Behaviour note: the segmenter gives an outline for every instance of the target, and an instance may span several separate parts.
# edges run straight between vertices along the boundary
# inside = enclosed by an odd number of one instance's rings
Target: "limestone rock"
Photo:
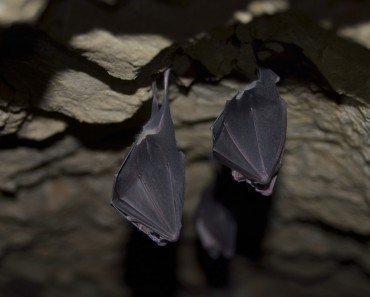
[[[328,83],[338,94],[347,96],[361,103],[369,102],[368,90],[370,86],[369,79],[370,55],[366,49],[358,45],[340,38],[333,32],[322,28],[303,15],[288,12],[279,15],[257,18],[247,24],[239,24],[233,32],[232,28],[220,30],[213,34],[202,36],[190,42],[184,46],[186,52],[194,59],[198,60],[212,74],[218,78],[227,75],[234,69],[253,79],[253,58],[250,48],[250,43],[255,39],[265,42],[267,47],[271,44],[293,44],[302,50],[303,55],[309,59]],[[355,53],[348,57],[347,52]],[[309,36],[303,40],[301,36]],[[243,43],[249,46],[243,47]]]
[[[202,83],[193,85],[189,93],[185,95],[181,94],[176,97],[171,106],[171,111],[175,125],[181,126],[182,125],[187,125],[199,123],[211,122],[216,119],[221,112],[227,100],[228,100],[237,93],[237,90],[242,88],[242,85],[231,81],[224,80],[218,85],[214,85]]]
[[[289,6],[289,2],[284,0],[278,0],[268,1],[263,0],[261,1],[251,1],[248,5],[248,10],[252,15],[257,16],[265,15],[266,14],[271,15],[282,12],[288,10]]]
[[[67,128],[67,123],[61,120],[39,116],[34,116],[36,117],[31,117],[27,119],[27,121],[23,123],[21,128],[17,134],[19,138],[29,139],[33,140],[40,141],[44,140],[56,134],[63,132]]]
[[[201,35],[198,39],[192,41],[187,45],[185,45],[185,51],[192,59],[200,61],[206,68],[209,72],[219,78],[230,73],[235,66],[239,56],[242,56],[241,49],[237,47],[231,42],[234,31],[235,30],[231,27],[224,29],[216,30],[214,34]]]
[[[176,41],[183,41],[197,34],[221,25],[231,19],[235,9],[245,9],[245,3],[241,0],[231,0],[226,2],[222,0],[192,0],[177,4],[164,1],[156,1],[146,0],[128,1],[117,6],[113,15],[110,9],[103,9],[92,1],[76,0],[68,0],[61,2],[51,3],[47,14],[40,24],[40,28],[57,41],[74,49],[91,61],[102,67],[112,76],[126,80],[136,79],[141,67],[145,66],[155,58],[157,54]],[[84,11],[84,18],[80,17],[80,11]],[[218,9],[213,9],[216,5]]]
[[[55,45],[52,41],[35,32],[20,32],[12,32],[10,35],[27,34],[33,44],[32,48],[24,48],[25,52],[17,53],[7,52],[7,48],[14,46],[15,39],[12,35],[4,46],[7,54],[0,58],[1,71],[7,78],[7,83],[3,82],[3,89],[12,88],[0,98],[1,102],[8,102],[26,109],[29,104],[46,111],[58,112],[83,122],[94,123],[117,123],[129,118],[140,108],[144,101],[149,99],[148,87],[140,88],[133,85],[127,85],[120,81],[115,80],[108,75],[93,67],[79,57],[68,52]]]
[[[134,94],[123,94],[112,89],[109,85],[94,77],[86,73],[69,69],[58,73],[54,76],[49,86],[45,91],[45,98],[48,100],[42,100],[37,106],[47,111],[59,112],[71,117],[75,118],[82,122],[95,123],[110,123],[121,122],[129,118],[138,110],[145,100],[149,99],[148,88],[139,89]]]
[[[39,180],[39,174],[33,171],[38,168],[42,173],[42,168],[52,162],[69,155],[76,150],[79,146],[78,142],[74,139],[70,137],[67,137],[49,148],[40,151],[36,148],[19,147],[14,149],[4,149],[0,151],[3,166],[0,169],[0,190],[7,192],[14,192],[20,185],[24,186],[33,184]],[[26,174],[29,178],[24,178]]]
[[[9,115],[7,113],[1,110],[0,111],[0,128],[2,128],[5,126],[7,119],[8,121]]]
[[[36,185],[41,182],[48,179],[60,176],[72,175],[98,174],[109,171],[112,175],[122,162],[123,152],[114,150],[106,151],[96,151],[80,148],[81,144],[75,139],[71,137],[66,137],[46,149],[41,150],[29,148],[22,148],[3,150],[0,153],[4,166],[2,170],[0,168],[0,179],[1,183],[0,190],[11,193],[15,193],[20,187],[28,187]]]
[[[147,64],[163,49],[171,45],[171,41],[163,37],[150,34],[143,34],[134,36],[127,34],[115,36],[108,32],[101,30],[93,30],[93,31],[73,37],[70,42],[72,47],[82,52],[82,55],[107,70],[110,75],[125,80],[131,80],[135,79],[140,68]]]
[[[370,235],[370,225],[368,221],[368,211],[370,187],[368,181],[370,177],[369,166],[369,143],[370,123],[367,119],[370,111],[369,106],[338,105],[319,93],[295,85],[289,89],[289,93],[283,90],[282,95],[288,102],[288,127],[286,149],[284,160],[284,165],[279,176],[281,186],[277,203],[279,213],[286,218],[319,221],[345,232],[352,232],[363,235]]]
[[[282,228],[276,227],[271,230],[270,235],[265,244],[270,253],[277,257],[292,257],[301,258],[309,256],[313,257],[323,262],[337,262],[353,261],[368,274],[370,268],[369,245],[342,235],[322,230],[313,225],[301,223],[295,223],[293,224],[288,224]],[[339,245],[341,248],[337,249]]]
[[[38,18],[45,8],[49,0],[3,0],[0,4],[0,26],[9,25],[19,22],[34,22]]]
[[[8,292],[16,278],[18,285],[27,287],[27,296],[30,292],[50,296],[62,296],[66,294],[75,297],[80,296],[81,292],[91,291],[89,295],[94,297],[103,296],[110,296],[119,297],[124,289],[118,280],[114,282],[119,271],[115,263],[121,262],[122,252],[112,254],[107,251],[114,250],[119,251],[123,244],[122,239],[129,237],[128,224],[123,225],[123,219],[118,215],[114,214],[109,206],[109,197],[105,194],[111,191],[111,175],[103,175],[95,178],[76,176],[72,178],[68,177],[60,177],[42,182],[38,187],[21,190],[16,199],[1,199],[0,203],[1,207],[0,214],[2,218],[0,225],[0,254],[3,258],[0,274],[1,280],[1,293]],[[96,268],[91,270],[91,256],[95,259]],[[80,283],[81,274],[90,280]],[[54,282],[54,286],[45,286],[50,282]],[[80,189],[84,189],[83,196]]]
[[[366,22],[362,23],[350,26],[345,26],[341,28],[337,34],[341,36],[357,42],[370,49],[370,24],[369,22]]]
[[[294,44],[300,48],[305,56],[313,62],[320,72],[327,80],[332,88],[339,94],[348,96],[362,103],[370,101],[368,91],[370,87],[369,73],[370,61],[370,55],[369,51],[358,45],[339,38],[336,34],[322,28],[303,16],[290,13],[276,15],[276,16],[260,18],[249,24],[239,26],[236,31],[237,37],[244,42],[250,42],[252,38],[259,39],[263,41],[272,41]],[[349,56],[345,53],[354,53]],[[300,38],[305,35],[307,38]]]
[[[358,34],[357,42],[366,45],[367,27],[362,17],[356,25],[345,7],[355,7],[356,16],[369,5],[362,1],[352,4],[348,1],[323,1],[327,17],[311,3],[299,1],[272,1],[158,0],[117,1],[103,0],[52,0],[42,18],[33,26],[18,25],[2,29],[0,48],[0,296],[13,296],[15,287],[19,296],[97,296],[120,297],[127,295],[129,290],[122,284],[121,272],[135,255],[125,259],[135,240],[123,218],[109,207],[113,176],[121,164],[124,152],[150,113],[150,82],[156,73],[172,63],[174,69],[170,87],[171,109],[178,147],[186,154],[186,195],[183,220],[183,230],[178,252],[181,259],[172,274],[181,275],[179,296],[201,296],[207,282],[197,262],[193,215],[203,189],[213,180],[215,172],[211,149],[212,143],[210,127],[228,100],[256,76],[250,43],[254,37],[262,41],[258,57],[280,75],[279,91],[288,104],[288,130],[285,154],[272,201],[272,209],[262,215],[268,217],[270,224],[262,244],[263,258],[250,260],[240,255],[230,263],[231,283],[230,290],[216,292],[228,296],[299,296],[306,297],[369,296],[370,252],[369,244],[370,166],[369,49],[335,34]],[[257,16],[292,9],[310,13],[311,19],[289,12],[268,16]],[[238,18],[245,24],[233,24]],[[96,265],[91,269],[91,258]],[[253,213],[253,204],[247,213]]]
[[[26,111],[22,111],[14,113],[10,112],[5,112],[0,109],[0,136],[5,135],[11,134],[16,132],[25,120],[27,115]]]

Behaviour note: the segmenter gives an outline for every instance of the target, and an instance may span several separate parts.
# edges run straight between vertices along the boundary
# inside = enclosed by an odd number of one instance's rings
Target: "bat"
[[[212,258],[216,259],[222,256],[229,259],[233,257],[235,253],[237,230],[237,224],[235,219],[231,212],[221,203],[216,200],[215,197],[214,189],[207,188],[204,192],[200,203],[196,212],[196,229],[202,245],[208,252],[208,253]]]
[[[255,188],[255,190],[263,195],[267,196],[272,194],[278,171],[282,164],[282,157],[285,144],[287,124],[287,118],[286,103],[279,95],[276,85],[280,78],[271,70],[257,64],[258,73],[259,79],[247,85],[243,91],[239,92],[230,100],[226,102],[224,109],[211,127],[213,142],[213,154],[215,159],[232,170],[233,178],[237,181],[245,181]]]
[[[173,123],[170,112],[168,94],[169,68],[164,73],[164,89],[163,104],[159,106],[156,93],[157,89],[155,80],[152,85],[153,95],[151,117],[145,125],[133,144],[125,155],[121,167],[115,175],[111,205],[115,208],[129,221],[136,227],[159,245],[163,246],[169,242],[178,241],[181,225],[181,221],[184,198],[185,171],[184,166],[184,154],[177,149]]]

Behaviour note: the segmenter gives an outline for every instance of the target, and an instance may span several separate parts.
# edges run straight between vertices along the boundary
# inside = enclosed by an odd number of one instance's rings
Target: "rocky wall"
[[[0,8],[0,296],[132,296],[171,296],[176,289],[178,296],[325,296],[362,297],[370,295],[370,140],[370,98],[369,1],[300,1],[142,0],[128,1],[81,0],[23,1],[3,0]],[[216,178],[217,166],[211,157],[211,136],[209,128],[229,98],[256,77],[250,44],[258,40],[258,58],[282,77],[278,88],[288,107],[288,129],[285,155],[274,195],[270,198],[258,197],[246,189],[241,189],[241,225],[239,229],[238,256],[228,263],[212,263],[211,269],[226,269],[229,280],[227,287],[210,289],[199,258],[193,223],[194,212],[202,192]],[[113,177],[122,160],[124,152],[149,115],[151,80],[168,65],[172,66],[170,99],[178,146],[186,155],[186,195],[183,232],[179,243],[162,249],[157,248],[133,230],[125,220],[109,206]],[[237,194],[230,190],[230,199]]]

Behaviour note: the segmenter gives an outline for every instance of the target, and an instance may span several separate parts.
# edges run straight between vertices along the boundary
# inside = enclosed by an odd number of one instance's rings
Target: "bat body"
[[[214,191],[211,189],[206,189],[197,210],[196,219],[196,229],[202,245],[208,252],[212,258],[217,258],[221,255],[227,258],[232,258],[235,253],[237,230],[237,224],[231,212],[223,205],[215,199]]]
[[[184,169],[184,155],[177,150],[174,129],[169,107],[168,86],[169,70],[165,71],[164,78],[164,95],[163,104],[159,107],[156,95],[156,86],[154,81],[153,88],[152,114],[134,143],[125,155],[123,163],[115,176],[111,205],[115,208],[128,220],[140,230],[146,234],[159,245],[164,245],[168,242],[176,241],[180,234],[182,211],[183,207],[185,174]]]
[[[253,186],[256,191],[264,195],[271,195],[276,179],[277,173],[281,166],[283,152],[285,144],[287,121],[286,104],[284,100],[279,96],[276,84],[279,78],[272,70],[258,66],[259,79],[253,82],[227,102],[224,109],[211,128],[213,136],[213,154],[216,160],[232,169],[234,179],[238,181],[245,181]]]

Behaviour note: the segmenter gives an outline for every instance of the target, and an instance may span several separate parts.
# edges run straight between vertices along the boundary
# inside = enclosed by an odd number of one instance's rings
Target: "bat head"
[[[164,73],[164,90],[163,101],[162,105],[159,105],[157,95],[157,90],[156,81],[153,81],[152,86],[152,90],[153,96],[152,103],[151,116],[147,123],[144,126],[141,133],[139,135],[136,143],[138,144],[149,135],[155,135],[161,133],[162,131],[165,133],[174,133],[173,124],[170,112],[169,103],[168,88],[168,84],[170,69],[167,69]]]
[[[257,71],[258,69],[258,76],[260,81],[267,84],[276,84],[278,81],[279,83],[280,78],[276,73],[269,69],[262,66],[258,66]]]

